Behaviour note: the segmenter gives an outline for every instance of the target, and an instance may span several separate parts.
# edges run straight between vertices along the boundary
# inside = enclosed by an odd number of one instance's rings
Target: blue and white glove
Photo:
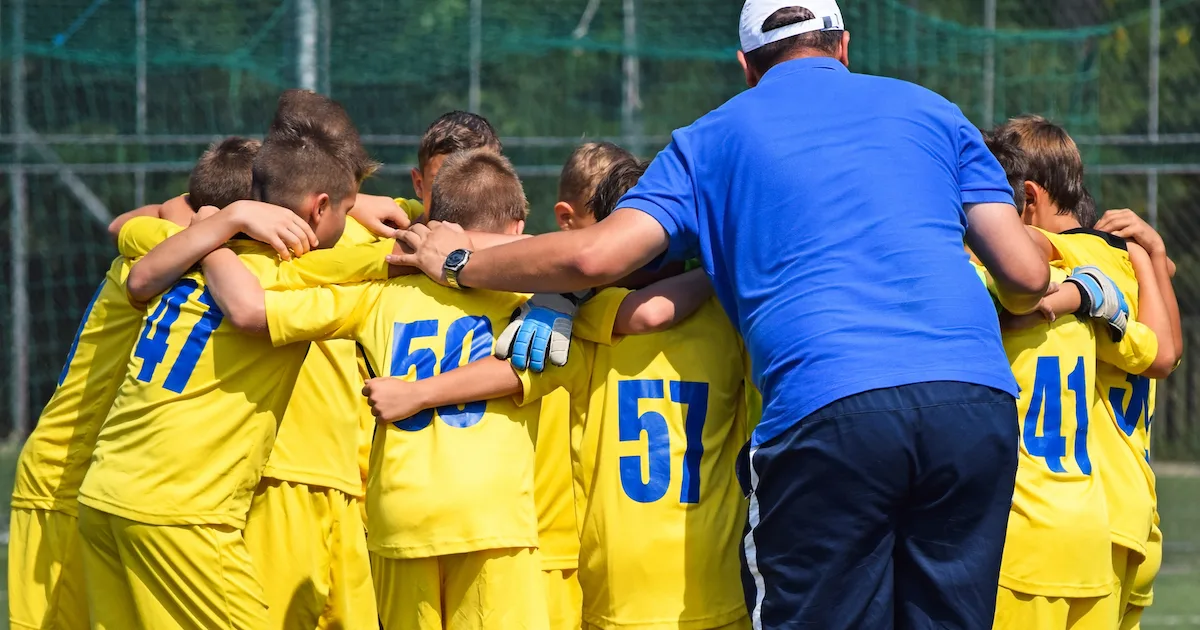
[[[1077,285],[1081,295],[1081,307],[1075,314],[1105,321],[1113,341],[1121,341],[1127,328],[1130,311],[1122,293],[1112,280],[1095,266],[1082,266],[1074,269],[1071,275],[1065,281]]]
[[[514,312],[511,322],[496,340],[495,356],[503,360],[510,360],[513,366],[520,370],[530,369],[538,373],[545,369],[548,357],[549,363],[562,367],[567,362],[573,326],[573,318],[579,305],[592,295],[593,291],[564,294],[536,294]]]

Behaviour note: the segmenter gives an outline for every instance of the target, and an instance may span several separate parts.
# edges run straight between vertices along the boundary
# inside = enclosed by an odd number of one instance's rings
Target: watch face
[[[453,268],[458,266],[464,263],[467,256],[466,250],[459,249],[452,252],[448,255],[445,261],[445,266]]]

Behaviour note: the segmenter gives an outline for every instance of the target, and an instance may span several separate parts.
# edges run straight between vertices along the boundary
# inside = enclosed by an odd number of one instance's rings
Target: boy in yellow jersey
[[[1163,239],[1152,227],[1130,210],[1113,210],[1105,213],[1096,225],[1097,229],[1133,241],[1145,249],[1150,258],[1175,337],[1173,341],[1176,355],[1182,356],[1183,342],[1179,319],[1179,308],[1171,282],[1174,272],[1174,265],[1167,255]],[[1122,387],[1114,387],[1108,391],[1114,411],[1122,411],[1121,430],[1132,439],[1131,447],[1143,447],[1146,463],[1150,462],[1150,427],[1152,422],[1156,397],[1156,380],[1150,380],[1147,387],[1142,379]],[[1154,518],[1146,547],[1145,559],[1138,567],[1130,589],[1130,600],[1122,620],[1121,630],[1132,630],[1139,628],[1143,609],[1153,603],[1153,582],[1161,566],[1163,541],[1155,495]],[[1153,479],[1149,476],[1147,482],[1153,484]],[[1151,470],[1147,466],[1142,472]],[[1141,413],[1136,412],[1140,405]]]
[[[402,221],[388,221],[386,209],[379,198],[375,200],[382,210],[374,217],[357,216],[358,204],[351,214],[376,235],[391,236],[387,232],[388,227],[404,229],[411,223],[421,222],[427,218],[426,208],[432,189],[432,182],[446,156],[464,150],[487,148],[501,153],[502,145],[491,124],[483,117],[469,112],[453,111],[442,115],[427,128],[418,146],[417,165],[410,173],[417,200],[395,199],[395,203],[406,215]],[[372,437],[375,431],[375,422],[368,409],[364,408],[362,422],[362,440],[360,446],[360,462],[361,494],[365,497]],[[349,221],[343,240],[357,242],[369,236]],[[364,360],[359,350],[359,371],[364,380],[368,377]],[[365,499],[360,504],[361,520],[366,521]],[[364,196],[359,194],[360,203]]]
[[[582,621],[582,597],[577,572],[579,560],[579,532],[577,527],[572,486],[569,426],[571,398],[566,389],[559,389],[542,398],[535,461],[535,499],[538,511],[539,544],[551,630],[579,629]],[[576,229],[594,223],[596,219],[588,204],[598,184],[616,161],[633,158],[629,152],[610,142],[580,144],[570,155],[562,170],[554,212],[557,224],[561,230]]]
[[[1116,292],[1111,280],[1082,270],[1071,278],[1056,260],[1051,267],[1052,280],[1064,284],[1054,300],[1074,292],[1072,310],[1049,322],[1005,327],[1002,339],[1021,392],[1017,405],[1021,439],[1016,483],[1001,568],[994,628],[1001,629],[1047,628],[1110,629],[1119,615],[1120,604],[1111,584],[1110,543],[1105,497],[1090,455],[1096,443],[1093,427],[1097,341],[1091,325],[1082,318],[1090,308],[1080,308],[1080,296]],[[1115,353],[1107,336],[1101,343],[1101,355],[1110,355],[1130,369],[1143,370],[1153,358],[1157,343],[1153,335],[1137,322],[1130,322]],[[986,143],[1004,169],[1014,191],[1015,206],[1025,208],[1025,184],[1030,168],[1029,160],[1010,134],[992,134]],[[1030,235],[1047,247],[1046,237],[1037,231]],[[1095,290],[1079,291],[1093,285]]]
[[[20,453],[14,483],[8,552],[9,622],[13,628],[57,628],[66,630],[89,627],[77,519],[77,491],[86,471],[99,430],[125,375],[125,366],[145,313],[129,304],[125,294],[124,282],[135,259],[122,256],[114,260],[88,305],[72,343],[56,389]],[[191,200],[201,205],[223,205],[250,195],[250,165],[260,143],[246,138],[229,138],[210,147],[198,161],[190,177]],[[183,196],[123,214],[110,225],[114,237],[121,233],[132,246],[131,254],[139,257],[192,221],[193,212]]]
[[[1074,213],[1082,197],[1082,164],[1076,147],[1065,131],[1041,118],[1030,116],[1011,120],[996,133],[1011,135],[1030,158],[1031,167],[1025,188],[1027,199],[1023,214],[1026,223],[1044,229],[1057,254],[1068,266],[1093,265],[1113,280],[1128,305],[1132,317],[1145,323],[1158,337],[1157,361],[1139,374],[1102,357],[1096,379],[1098,401],[1095,416],[1109,421],[1095,423],[1096,459],[1103,462],[1101,480],[1106,496],[1112,541],[1112,578],[1120,598],[1119,617],[1123,615],[1130,601],[1138,566],[1144,561],[1153,526],[1155,496],[1153,474],[1145,457],[1145,447],[1136,440],[1137,431],[1125,431],[1125,426],[1135,426],[1146,413],[1148,404],[1142,404],[1141,391],[1149,389],[1148,377],[1166,376],[1178,358],[1175,329],[1179,325],[1167,315],[1154,265],[1145,250],[1118,237],[1083,227]]]
[[[368,480],[368,543],[380,616],[384,628],[547,628],[537,544],[537,527],[533,493],[534,438],[538,415],[537,408],[518,409],[510,400],[438,409],[379,429],[374,440]],[[218,251],[204,260],[205,273],[223,310],[244,330],[268,334],[281,351],[293,342],[345,338],[358,341],[374,373],[426,379],[492,353],[492,331],[502,327],[526,296],[505,293],[453,291],[421,277],[264,294],[257,280],[226,252]],[[478,231],[516,235],[523,229],[526,205],[520,182],[508,161],[492,150],[482,149],[448,155],[432,187],[430,218],[453,221]]]
[[[127,375],[99,435],[92,463],[79,492],[81,533],[93,626],[98,628],[171,627],[263,628],[268,620],[261,585],[241,534],[251,499],[308,348],[303,344],[284,352],[234,331],[218,307],[199,272],[163,287],[161,277],[182,275],[190,265],[162,266],[181,252],[208,251],[241,231],[236,204],[167,241],[131,269],[127,288],[133,300],[149,302],[149,312],[130,356]],[[262,199],[292,208],[283,219],[284,230],[268,239],[281,249],[301,253],[320,242],[328,247],[338,240],[357,191],[357,152],[315,120],[269,134],[253,164],[253,186]],[[273,283],[281,277],[281,260],[263,244],[243,239],[230,244],[258,274]],[[336,276],[345,261],[331,261],[311,273]]]
[[[356,347],[350,340],[313,343],[305,357],[249,510],[244,535],[250,555],[263,580],[263,594],[269,611],[266,628],[306,630],[318,627],[336,627],[351,630],[377,627],[377,616],[360,503],[362,490],[358,460],[362,421],[369,412],[361,398]],[[281,96],[269,134],[283,133],[298,121],[317,120],[348,146],[362,151],[358,133],[344,109],[335,102],[307,90],[288,90]],[[406,226],[416,216],[399,212],[403,201],[359,195],[351,215],[377,205],[389,220]],[[376,242],[377,237],[352,218],[335,246],[339,249]],[[364,181],[377,165],[362,152],[356,159],[355,181]],[[379,220],[376,229],[388,229]]]
[[[691,272],[664,282],[679,282],[674,301],[679,314],[687,318],[667,331],[613,339],[616,312],[629,307],[628,290],[606,289],[580,307],[570,359],[563,368],[548,368],[544,373],[516,372],[499,360],[487,360],[455,372],[410,384],[378,383],[374,410],[386,420],[421,408],[514,394],[524,404],[564,386],[572,395],[572,449],[581,540],[579,576],[584,596],[584,628],[750,628],[741,587],[738,547],[745,523],[746,503],[734,474],[736,455],[751,433],[746,411],[743,352],[739,337],[715,300],[701,272]],[[589,204],[601,221],[645,168],[632,159],[615,164]],[[615,301],[605,295],[616,290]]]

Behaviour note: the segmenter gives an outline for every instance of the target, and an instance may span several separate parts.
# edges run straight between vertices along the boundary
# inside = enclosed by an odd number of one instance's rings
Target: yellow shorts
[[[582,623],[582,593],[576,568],[564,570],[546,570],[542,571],[548,611],[549,625],[550,630],[580,630]]]
[[[1119,630],[1141,630],[1140,623],[1145,607],[1130,604],[1126,609],[1120,621]]]
[[[1139,554],[1115,543],[1112,547],[1112,560],[1114,591],[1119,593],[1119,609],[1122,613],[1118,615],[1118,620],[1129,605],[1133,594],[1133,588],[1136,582],[1139,564],[1136,563],[1143,557]]]
[[[139,523],[81,505],[79,509],[79,527],[87,585],[86,589],[93,630],[125,630],[148,627],[156,630],[218,628],[229,630],[259,630],[267,624],[267,612],[260,585],[240,531],[232,527],[211,525],[177,526],[158,526]]]
[[[538,554],[534,548],[488,550],[426,558],[394,559],[371,554],[372,570],[383,630],[548,630],[544,584]]]
[[[1130,605],[1142,608],[1150,606],[1153,602],[1153,587],[1154,581],[1161,567],[1163,555],[1163,538],[1162,533],[1156,522],[1152,528],[1146,547],[1145,559],[1137,566],[1136,573],[1131,586],[1129,601]]]
[[[749,616],[746,616],[727,624],[708,629],[709,630],[752,630],[752,625]],[[584,622],[582,625],[583,630],[604,630],[603,626],[598,626]]]
[[[1105,597],[1075,598],[1047,597],[1022,593],[999,587],[993,630],[1027,630],[1035,628],[1039,630],[1113,630],[1119,615],[1118,596],[1116,592]]]
[[[89,620],[77,519],[69,514],[52,510],[12,508],[8,551],[9,625],[15,630],[53,629],[68,630],[89,628]]]
[[[319,627],[377,630],[378,622],[365,536],[357,499],[338,490],[263,478],[253,498],[244,535],[247,548],[263,579],[263,591],[268,607],[269,622],[264,628],[308,630]]]

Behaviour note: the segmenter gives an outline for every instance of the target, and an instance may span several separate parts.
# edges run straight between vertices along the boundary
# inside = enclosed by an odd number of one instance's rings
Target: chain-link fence
[[[348,107],[373,154],[387,165],[367,191],[409,195],[408,176],[420,132],[438,114],[457,107],[480,111],[495,123],[523,177],[533,208],[530,226],[548,230],[557,174],[566,155],[581,138],[612,138],[647,156],[664,145],[668,136],[745,87],[734,59],[739,2],[730,0],[318,0],[7,0],[0,8],[0,227],[9,237],[9,255],[0,258],[1,381],[9,385],[0,418],[16,435],[28,430],[53,387],[79,316],[112,254],[102,226],[112,214],[183,192],[192,161],[212,138],[232,134],[260,135],[281,87],[306,86],[328,93]],[[1067,126],[1084,148],[1090,184],[1105,207],[1132,207],[1161,227],[1179,270],[1176,284],[1185,317],[1200,317],[1200,250],[1190,238],[1200,230],[1200,106],[1192,101],[1200,86],[1199,0],[843,0],[855,71],[895,76],[928,86],[956,102],[980,126],[1020,113],[1042,113]],[[1198,358],[1188,359],[1166,386],[1155,421],[1157,452],[1176,457],[1200,457]]]

